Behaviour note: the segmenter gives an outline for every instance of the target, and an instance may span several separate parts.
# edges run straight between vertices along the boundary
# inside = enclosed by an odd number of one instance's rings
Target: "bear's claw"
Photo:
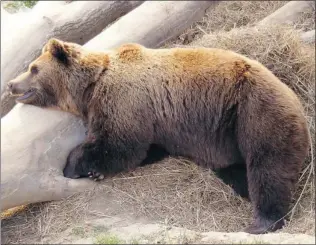
[[[102,180],[104,179],[104,175],[94,171],[90,171],[92,172],[88,172],[88,177],[93,180],[96,181]]]

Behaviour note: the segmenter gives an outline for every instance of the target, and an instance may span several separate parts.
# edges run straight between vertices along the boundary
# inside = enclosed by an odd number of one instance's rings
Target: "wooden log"
[[[273,13],[262,20],[257,24],[259,25],[274,24],[293,24],[299,17],[302,13],[308,9],[313,8],[315,8],[315,4],[314,1],[290,1],[290,2],[286,4],[277,10]]]
[[[143,1],[78,1],[67,4],[56,1],[49,2],[43,1],[35,5],[33,10],[28,13],[24,13],[23,18],[23,29],[19,26],[10,26],[8,22],[10,28],[14,27],[18,29],[11,35],[6,35],[6,33],[2,33],[1,58],[1,95],[4,94],[6,83],[25,70],[31,61],[40,54],[42,46],[52,37],[58,38],[67,41],[83,44],[98,34],[109,24],[136,7],[143,3]],[[8,112],[12,108],[6,107],[1,109],[1,117],[7,113],[2,114],[2,112]],[[15,105],[11,102],[6,105]],[[15,14],[11,15],[13,19]],[[3,100],[5,96],[1,96]],[[13,43],[16,45],[11,45]]]
[[[217,4],[220,1],[148,1],[121,18],[120,21],[114,23],[108,28],[100,34],[99,38],[107,45],[102,48],[111,48],[127,42],[137,42],[149,48],[160,47],[162,44],[179,35],[184,31],[192,24],[196,21],[202,18],[205,13],[206,9]],[[98,40],[95,39],[95,41],[91,41],[87,47],[89,48],[98,50]],[[129,29],[125,27],[129,25]]]
[[[82,142],[85,136],[85,129],[79,119],[67,113],[18,104],[1,120],[1,164],[2,168],[1,175],[1,210],[8,209],[19,205],[60,199],[69,195],[95,186],[93,182],[85,179],[73,180],[67,179],[63,177],[62,171],[66,162],[66,158],[72,148]],[[193,1],[185,3],[180,1],[178,2],[164,2],[161,6],[160,11],[155,10],[155,21],[151,18],[152,10],[158,6],[156,1],[146,3],[146,9],[140,6],[143,19],[146,24],[140,25],[138,32],[130,33],[130,30],[139,19],[127,18],[131,21],[127,23],[125,18],[117,21],[114,25],[119,25],[121,29],[111,26],[118,32],[110,31],[115,36],[122,37],[109,43],[104,41],[104,33],[100,34],[83,46],[99,50],[104,50],[128,41],[155,46],[162,45],[164,40],[168,40],[177,36],[179,32],[175,27],[188,28],[197,18],[192,13],[199,13],[200,18],[207,5],[211,7],[212,3],[205,4],[205,2]],[[160,31],[160,36],[155,34],[156,38],[147,39],[146,35],[157,32],[164,19],[166,27],[172,18],[175,31],[167,27],[169,31]],[[125,32],[130,34],[125,36],[126,40],[120,35]],[[191,7],[185,12],[183,6]],[[135,12],[126,14],[135,17]],[[173,6],[167,10],[165,6]],[[193,5],[199,11],[192,9]],[[173,15],[179,16],[174,19]],[[152,25],[152,29],[147,27]],[[142,31],[142,27],[147,31]],[[119,22],[123,21],[124,25]]]
[[[80,121],[71,115],[62,112],[42,109],[32,106],[17,104],[8,115],[1,119],[1,181],[1,211],[17,206],[25,204],[53,200],[58,200],[78,192],[93,188],[95,183],[86,179],[75,180],[64,178],[62,174],[62,169],[67,155],[73,147],[83,141],[85,134],[85,129]],[[47,132],[47,127],[52,133]]]
[[[301,33],[300,38],[301,36],[302,41],[306,43],[315,43],[315,29],[313,30]]]

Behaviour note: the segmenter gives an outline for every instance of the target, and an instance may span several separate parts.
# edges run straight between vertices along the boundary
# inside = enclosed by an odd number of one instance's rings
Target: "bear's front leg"
[[[100,180],[104,178],[104,175],[100,173],[101,169],[97,166],[101,166],[103,161],[103,145],[101,141],[93,141],[85,140],[87,141],[79,145],[72,150],[68,156],[65,168],[64,167],[63,173],[65,177],[74,179],[84,177],[88,177],[94,180]]]
[[[130,170],[139,166],[146,157],[150,144],[145,143],[141,144],[139,141],[135,142],[127,141],[111,141],[99,139],[94,139],[81,144],[72,150],[67,159],[67,163],[64,172],[64,176],[70,178],[88,177],[95,181],[103,179],[107,175],[114,174],[126,170]]]

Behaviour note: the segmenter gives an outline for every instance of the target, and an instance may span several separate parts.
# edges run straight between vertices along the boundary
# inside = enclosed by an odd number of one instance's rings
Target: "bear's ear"
[[[48,51],[49,52],[56,58],[63,63],[67,64],[69,60],[69,56],[68,52],[63,43],[63,42],[57,39],[50,39],[44,47],[42,51],[43,53]]]

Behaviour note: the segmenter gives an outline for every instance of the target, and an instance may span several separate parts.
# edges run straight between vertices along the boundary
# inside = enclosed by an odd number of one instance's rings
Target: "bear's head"
[[[40,56],[30,64],[27,71],[9,82],[7,86],[12,95],[17,96],[16,102],[33,105],[41,107],[53,107],[79,115],[83,114],[81,106],[85,103],[84,98],[86,91],[94,81],[95,75],[100,69],[104,70],[103,63],[98,62],[98,58],[89,53],[84,51],[80,45],[73,43],[65,42],[55,39],[50,39],[43,48]]]

